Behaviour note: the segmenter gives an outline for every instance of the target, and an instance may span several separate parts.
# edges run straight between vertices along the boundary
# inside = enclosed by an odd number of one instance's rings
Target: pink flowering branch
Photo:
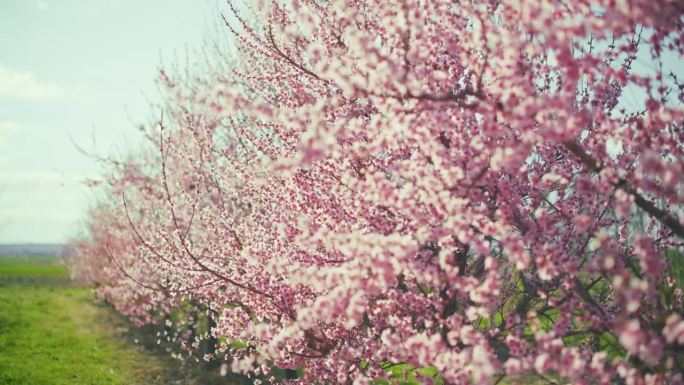
[[[227,360],[233,371],[250,373],[273,384],[268,366],[304,369],[284,383],[366,385],[400,376],[453,385],[504,383],[536,377],[548,383],[625,383],[637,385],[681,384],[684,297],[680,269],[684,228],[678,216],[684,208],[684,144],[679,128],[684,120],[679,74],[668,58],[683,56],[684,10],[678,3],[638,0],[618,2],[466,1],[373,1],[254,0],[254,4],[231,4],[223,22],[234,40],[228,61],[217,44],[216,59],[184,73],[161,73],[160,82],[168,92],[161,121],[145,134],[151,145],[132,155],[127,162],[111,163],[104,187],[104,200],[88,214],[87,235],[75,242],[72,275],[98,285],[97,294],[138,322],[164,322],[173,314],[186,313],[189,333],[178,333],[181,344],[189,350],[211,349],[206,359]]]
[[[623,190],[633,196],[635,204],[654,218],[669,228],[672,232],[680,237],[684,238],[684,225],[673,215],[661,209],[638,193],[636,189],[632,186],[624,179],[620,179],[614,186]],[[598,173],[602,171],[602,166],[596,160],[583,150],[577,142],[573,141],[564,142],[564,146],[572,153],[580,159],[590,171]]]

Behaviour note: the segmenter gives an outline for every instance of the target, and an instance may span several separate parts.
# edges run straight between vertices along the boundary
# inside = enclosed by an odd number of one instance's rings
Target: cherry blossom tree
[[[218,52],[199,74],[162,72],[160,80],[168,95],[160,120],[145,132],[152,146],[112,165],[107,181],[107,199],[90,213],[87,237],[77,241],[72,273],[98,284],[97,293],[138,322],[170,322],[191,303],[200,312],[182,322],[205,322],[208,331],[177,335],[191,350],[207,339],[234,372],[249,372],[269,381],[272,368],[302,368],[293,383],[379,384],[403,381],[449,384],[484,384],[536,377],[549,383],[600,384],[684,384],[683,254],[684,226],[684,74],[680,67],[684,53],[684,5],[678,1],[606,0],[579,1],[315,0],[257,0],[250,4],[228,4],[223,21],[235,44]]]

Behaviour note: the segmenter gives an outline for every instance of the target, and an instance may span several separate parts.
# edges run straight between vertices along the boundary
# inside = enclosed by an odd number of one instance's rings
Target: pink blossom
[[[203,340],[217,344],[208,358],[231,363],[230,370],[268,377],[270,367],[303,368],[303,378],[288,380],[294,384],[372,383],[388,376],[387,367],[432,368],[446,384],[488,384],[503,376],[530,373],[559,376],[575,383],[682,384],[673,362],[680,362],[682,296],[665,256],[681,250],[684,233],[684,149],[682,136],[684,81],[675,66],[684,53],[684,8],[674,1],[459,1],[362,1],[255,0],[255,4],[228,4],[222,24],[233,38],[229,52],[219,43],[205,63],[179,73],[161,72],[160,85],[166,92],[163,116],[143,132],[150,145],[131,153],[125,161],[101,159],[106,168],[98,194],[103,199],[88,213],[84,236],[73,241],[72,277],[97,286],[95,293],[138,324],[174,322],[167,326],[183,348],[197,354]]]

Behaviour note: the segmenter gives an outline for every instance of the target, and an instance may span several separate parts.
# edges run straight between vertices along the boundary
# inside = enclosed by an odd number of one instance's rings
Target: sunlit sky
[[[138,125],[148,123],[159,113],[150,108],[150,103],[159,100],[155,82],[161,64],[188,63],[191,67],[195,58],[192,52],[206,46],[205,41],[226,33],[218,13],[226,8],[224,0],[0,0],[0,243],[63,242],[78,233],[87,208],[94,203],[93,193],[82,182],[87,178],[96,177],[102,170],[97,162],[81,153],[73,142],[100,155],[125,154],[141,143]],[[635,109],[646,98],[642,91],[627,88],[620,103],[629,109]],[[642,47],[643,53],[638,54],[635,71],[651,71],[655,65],[648,60],[648,47]],[[681,58],[665,55],[664,67],[684,77]]]
[[[47,242],[62,242],[77,234],[86,209],[94,202],[93,194],[80,182],[85,178],[97,175],[101,168],[96,162],[80,153],[70,137],[78,144],[103,155],[123,153],[140,142],[137,125],[149,122],[152,115],[150,102],[158,99],[155,82],[160,64],[184,63],[192,50],[201,48],[206,37],[216,32],[220,24],[217,10],[223,4],[210,0],[0,0],[0,243]]]

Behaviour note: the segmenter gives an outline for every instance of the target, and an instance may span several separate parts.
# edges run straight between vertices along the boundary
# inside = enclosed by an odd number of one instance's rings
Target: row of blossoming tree
[[[683,384],[684,352],[683,288],[684,196],[684,86],[681,67],[684,53],[684,2],[663,0],[520,1],[374,0],[261,0],[250,4],[227,4],[223,21],[235,44],[204,66],[200,74],[161,72],[161,83],[168,95],[160,121],[145,132],[152,146],[121,161],[110,161],[105,199],[90,212],[87,236],[74,243],[73,275],[97,284],[97,293],[135,321],[179,323],[177,335],[190,350],[211,339],[216,356],[229,361],[233,371],[250,372],[268,381],[271,368],[300,368],[298,383],[370,384],[396,381],[397,368],[407,380],[448,384],[484,384],[536,377],[550,383],[601,384]],[[187,323],[205,322],[204,332],[187,333]],[[178,321],[188,303],[200,310]]]

